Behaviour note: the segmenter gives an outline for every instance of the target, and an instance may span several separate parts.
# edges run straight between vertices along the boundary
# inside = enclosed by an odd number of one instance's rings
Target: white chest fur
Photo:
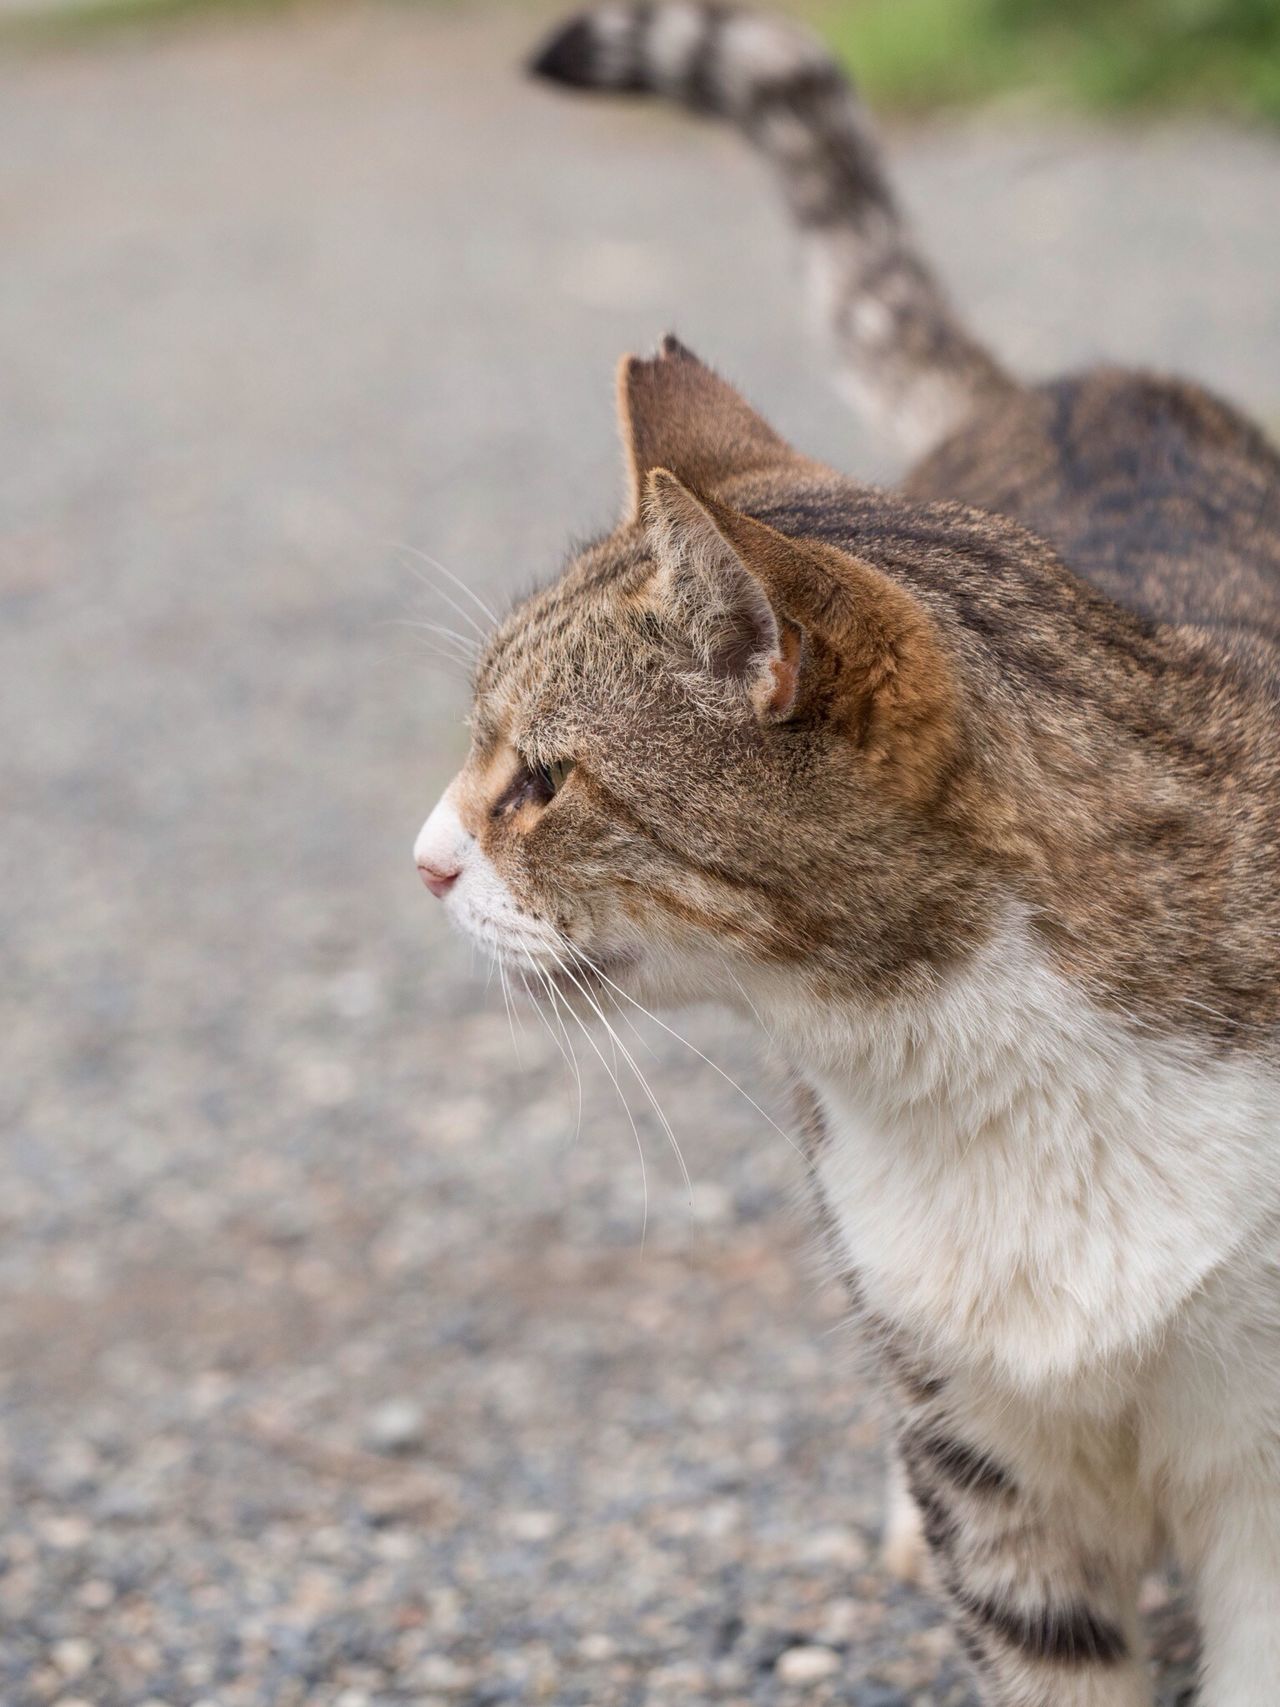
[[[1010,931],[926,1007],[869,1018],[843,1016],[787,1027],[823,1104],[828,1130],[818,1165],[827,1200],[870,1304],[943,1359],[1029,1392],[1117,1377],[1141,1364],[1208,1281],[1254,1267],[1274,1241],[1280,1195],[1280,1086],[1272,1073],[1246,1061],[1215,1059],[1191,1043],[1149,1037],[1100,1010],[1035,956],[1023,931]]]

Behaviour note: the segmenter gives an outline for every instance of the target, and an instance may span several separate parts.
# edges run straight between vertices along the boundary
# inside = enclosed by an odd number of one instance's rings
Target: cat
[[[915,1524],[989,1707],[1141,1707],[1153,1698],[1136,1612],[1141,1575],[1167,1548],[1195,1585],[1208,1707],[1272,1707],[1280,1695],[1280,459],[1251,424],[1194,385],[1109,368],[1034,386],[1008,373],[959,321],[904,227],[857,95],[819,43],[793,23],[697,4],[614,4],[577,16],[549,39],[532,68],[562,85],[657,94],[736,123],[777,168],[847,382],[918,457],[898,491],[873,490],[795,451],[721,378],[673,338],[619,369],[627,489],[619,524],[498,624],[475,669],[471,752],[415,843],[421,875],[465,933],[587,1018],[614,992],[649,1006],[714,1000],[764,1022],[803,1086],[807,1151],[818,1210],[893,1399],[900,1470],[889,1553],[913,1571]]]

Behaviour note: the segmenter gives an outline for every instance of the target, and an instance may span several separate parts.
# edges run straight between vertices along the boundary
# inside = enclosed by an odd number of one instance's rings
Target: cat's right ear
[[[685,637],[699,666],[720,681],[737,683],[764,721],[779,722],[789,718],[796,704],[803,642],[800,630],[775,607],[767,589],[730,536],[728,513],[713,501],[700,499],[667,469],[651,470],[646,483],[644,514],[650,546],[657,566],[657,594],[674,624]]]
[[[750,407],[737,391],[673,337],[668,335],[653,358],[625,357],[618,369],[618,414],[628,479],[625,520],[641,520],[648,478],[655,469],[666,469],[695,491],[710,492],[731,476],[805,460]]]

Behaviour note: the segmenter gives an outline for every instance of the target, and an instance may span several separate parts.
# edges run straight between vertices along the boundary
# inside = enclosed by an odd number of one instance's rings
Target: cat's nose
[[[470,841],[450,797],[447,789],[420,830],[414,846],[414,858],[424,884],[436,898],[443,899],[462,873]]]
[[[456,881],[460,873],[459,868],[444,869],[419,859],[417,863],[419,872],[425,885],[436,898],[443,898]]]

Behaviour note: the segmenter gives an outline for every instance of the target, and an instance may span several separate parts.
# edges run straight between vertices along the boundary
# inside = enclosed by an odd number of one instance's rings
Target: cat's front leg
[[[1280,1698],[1280,1466],[1272,1449],[1265,1463],[1252,1464],[1229,1477],[1204,1482],[1183,1503],[1183,1512],[1174,1532],[1179,1554],[1196,1579],[1198,1608],[1202,1631],[1203,1707],[1273,1707]]]
[[[924,1536],[920,1510],[910,1490],[905,1468],[895,1445],[891,1446],[886,1467],[883,1535],[881,1553],[883,1569],[897,1581],[914,1586],[921,1586],[925,1580],[929,1549]]]
[[[1095,1485],[1073,1497],[1069,1484],[1050,1476],[1038,1487],[953,1427],[945,1412],[904,1418],[899,1444],[912,1491],[920,1508],[937,1578],[950,1600],[956,1632],[973,1665],[987,1707],[1150,1707],[1153,1689],[1138,1643],[1137,1592],[1149,1534],[1142,1511],[1126,1511],[1127,1490],[1118,1488],[1111,1504]]]

